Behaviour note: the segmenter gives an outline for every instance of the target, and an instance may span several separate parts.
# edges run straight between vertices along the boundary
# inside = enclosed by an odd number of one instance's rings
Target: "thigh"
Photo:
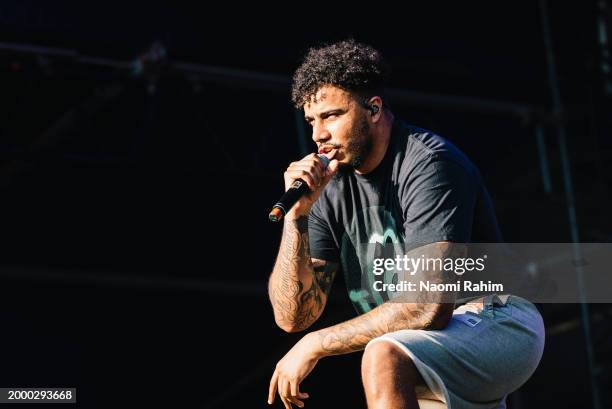
[[[384,337],[380,337],[369,343],[366,348],[363,358],[363,368],[368,371],[373,371],[373,376],[376,376],[378,381],[388,382],[388,380],[381,379],[379,373],[389,374],[395,380],[406,385],[413,385],[417,398],[433,399],[437,399],[436,395],[432,392],[420,372],[419,369],[409,354],[407,354],[405,348],[392,340]]]
[[[455,314],[446,328],[438,331],[412,330],[402,330],[383,336],[397,342],[412,356],[414,361],[420,361],[422,365],[417,365],[430,389],[440,396],[444,387],[468,400],[493,401],[516,389],[529,378],[537,366],[543,349],[543,324],[535,306],[519,302],[509,300],[504,307],[496,306],[477,313],[468,311],[466,316],[459,317]],[[468,322],[465,318],[472,318]]]

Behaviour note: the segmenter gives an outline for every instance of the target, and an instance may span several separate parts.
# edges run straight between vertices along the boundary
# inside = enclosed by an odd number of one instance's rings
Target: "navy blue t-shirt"
[[[389,146],[382,161],[376,169],[367,174],[358,174],[351,170],[340,171],[325,188],[311,210],[309,220],[310,251],[313,258],[339,262],[345,277],[351,301],[359,313],[364,313],[386,301],[377,292],[367,291],[374,279],[373,273],[368,270],[367,251],[376,243],[387,245],[396,244],[406,249],[440,241],[490,243],[501,241],[493,206],[480,174],[476,167],[460,150],[447,140],[433,133],[396,120],[393,124]]]

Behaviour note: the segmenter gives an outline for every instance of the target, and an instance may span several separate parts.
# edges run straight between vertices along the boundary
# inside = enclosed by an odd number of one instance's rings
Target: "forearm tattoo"
[[[307,217],[301,217],[296,220],[286,220],[279,253],[269,285],[269,294],[278,324],[282,327],[286,326],[296,330],[303,330],[312,324],[320,315],[325,305],[335,272],[336,263],[330,263],[320,260],[312,261],[310,254]]]
[[[454,304],[454,293],[451,299],[438,293],[424,293],[419,295],[416,302],[387,302],[360,316],[317,332],[323,350],[330,355],[342,354],[356,351],[363,350],[369,341],[384,334],[403,329],[439,329],[444,327],[452,315]],[[426,251],[430,254],[440,257],[460,257],[466,253],[463,245],[444,242],[433,243]],[[443,272],[427,273],[428,279],[443,282],[449,279]]]

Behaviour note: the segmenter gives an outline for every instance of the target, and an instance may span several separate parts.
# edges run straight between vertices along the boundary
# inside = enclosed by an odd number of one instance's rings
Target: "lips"
[[[319,153],[322,154],[326,154],[330,152],[335,149],[337,149],[333,146],[321,146],[319,149]]]
[[[324,155],[330,160],[334,159],[338,150],[339,149],[331,147],[333,148],[327,149],[320,149],[319,152]]]

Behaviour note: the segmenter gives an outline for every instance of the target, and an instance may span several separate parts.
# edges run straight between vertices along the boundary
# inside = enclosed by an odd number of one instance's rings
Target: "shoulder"
[[[429,130],[410,125],[401,121],[397,121],[394,125],[394,138],[398,146],[398,150],[403,152],[401,163],[401,169],[402,173],[414,173],[414,171],[421,170],[425,167],[433,166],[438,167],[445,164],[458,169],[462,169],[469,175],[478,177],[479,173],[476,167],[470,159],[455,145],[448,139],[436,133]]]

